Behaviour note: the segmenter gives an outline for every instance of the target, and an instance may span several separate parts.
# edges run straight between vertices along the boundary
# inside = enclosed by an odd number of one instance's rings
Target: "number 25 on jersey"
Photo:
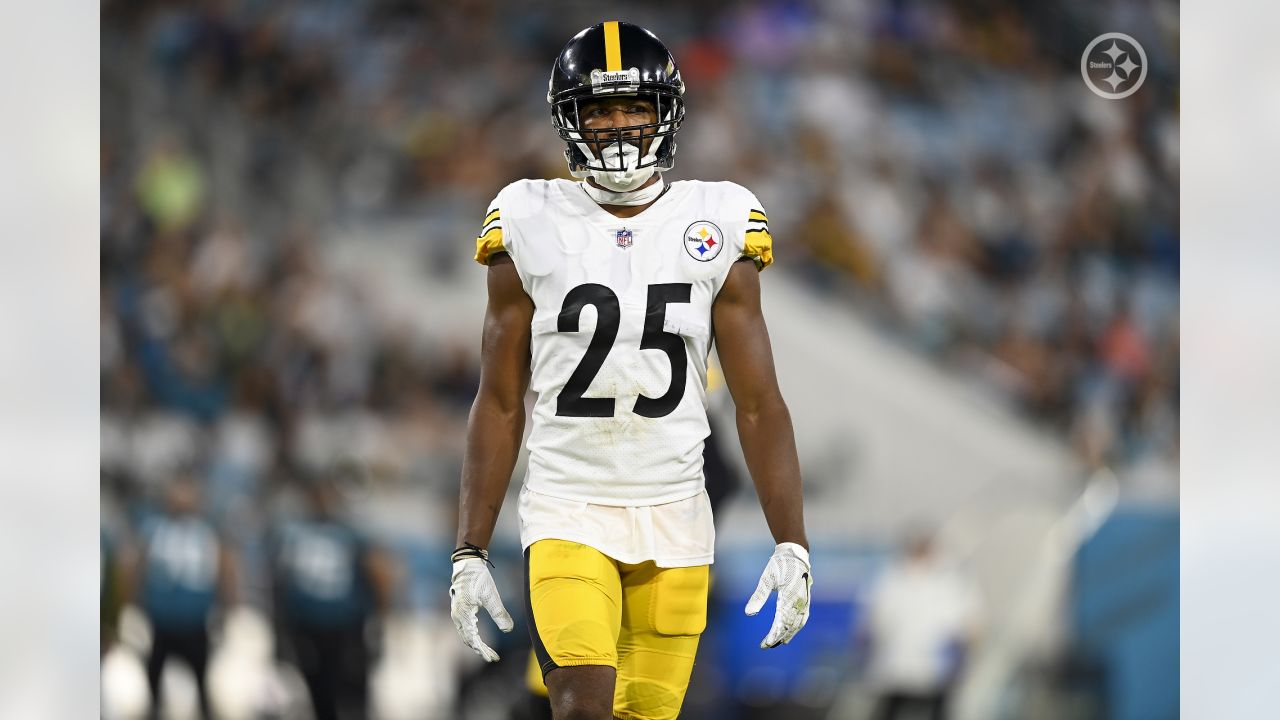
[[[616,339],[621,320],[620,304],[616,294],[604,285],[589,283],[575,287],[566,295],[558,320],[558,332],[579,332],[580,315],[587,304],[594,306],[597,314],[597,325],[585,355],[571,374],[557,400],[556,415],[570,417],[614,417],[615,398],[591,398],[583,396],[603,364]],[[671,366],[671,383],[662,397],[651,398],[641,394],[636,400],[633,411],[642,416],[656,418],[670,414],[679,404],[685,392],[687,358],[683,339],[678,335],[663,331],[668,303],[690,303],[691,283],[667,283],[649,285],[646,312],[640,348],[661,350],[667,355]]]

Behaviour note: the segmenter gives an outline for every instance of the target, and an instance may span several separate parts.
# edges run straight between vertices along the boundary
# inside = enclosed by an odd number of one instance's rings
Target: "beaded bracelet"
[[[451,556],[451,560],[455,563],[461,560],[471,558],[478,558],[482,560],[491,567],[495,567],[489,559],[488,551],[485,549],[470,543],[464,543],[463,545],[454,550]]]

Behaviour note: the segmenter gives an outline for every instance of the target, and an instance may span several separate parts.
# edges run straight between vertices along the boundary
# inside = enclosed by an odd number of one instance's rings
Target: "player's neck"
[[[629,218],[634,217],[655,203],[661,195],[661,193],[650,202],[642,205],[617,205],[601,203],[597,203],[602,209],[618,218]],[[641,186],[636,191],[652,186],[660,180],[660,174],[654,173],[652,177]],[[596,183],[594,178],[588,178],[584,181],[594,187],[602,190],[606,189]]]

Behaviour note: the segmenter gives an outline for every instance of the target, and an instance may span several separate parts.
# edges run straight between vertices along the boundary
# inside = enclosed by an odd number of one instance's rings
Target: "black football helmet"
[[[652,143],[636,169],[654,166],[662,171],[673,167],[676,149],[675,136],[683,120],[685,109],[683,98],[685,87],[671,53],[652,32],[631,23],[611,21],[594,25],[581,31],[566,44],[553,65],[547,97],[551,110],[553,125],[566,144],[565,156],[571,170],[576,176],[591,171],[617,171],[618,167],[608,167],[592,153],[588,143],[623,145],[623,131],[640,134],[628,139],[644,147],[643,139],[653,139]],[[579,104],[602,95],[637,95],[653,101],[657,112],[658,122],[630,127],[584,131],[579,126]]]

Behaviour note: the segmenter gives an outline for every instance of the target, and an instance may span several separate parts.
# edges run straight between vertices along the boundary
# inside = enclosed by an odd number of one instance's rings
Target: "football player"
[[[339,485],[340,470],[311,479],[305,486],[307,513],[282,522],[273,536],[275,609],[278,646],[300,671],[305,682],[316,720],[368,717],[369,672],[376,658],[365,637],[369,621],[385,618],[393,597],[395,572],[391,556],[354,525]]]
[[[129,563],[128,596],[139,603],[151,626],[152,642],[146,662],[146,675],[151,695],[150,718],[165,716],[162,677],[165,664],[172,656],[184,660],[195,678],[200,718],[212,718],[206,675],[210,653],[210,634],[208,626],[216,611],[231,608],[236,598],[234,553],[204,512],[201,482],[190,468],[183,468],[165,490],[163,511],[145,520],[140,529],[140,543]]]
[[[585,29],[571,39],[554,62],[547,99],[574,180],[522,180],[502,189],[485,213],[475,259],[488,267],[488,305],[483,329],[481,382],[469,419],[461,488],[459,528],[450,590],[452,617],[463,642],[490,662],[499,657],[478,635],[477,610],[483,606],[503,632],[514,627],[489,573],[487,548],[523,438],[526,389],[535,391],[528,468],[517,510],[525,562],[525,600],[530,633],[556,718],[675,719],[681,707],[705,622],[714,533],[703,473],[708,355],[714,338],[736,413],[742,448],[776,547],[745,610],[755,615],[773,591],[779,593],[775,616],[761,648],[787,643],[807,622],[811,581],[798,463],[791,420],[776,380],[756,275],[774,260],[767,217],[753,193],[731,182],[664,182],[661,172],[674,166],[677,133],[685,116],[684,84],[671,53],[651,32],[627,22],[606,22]]]

